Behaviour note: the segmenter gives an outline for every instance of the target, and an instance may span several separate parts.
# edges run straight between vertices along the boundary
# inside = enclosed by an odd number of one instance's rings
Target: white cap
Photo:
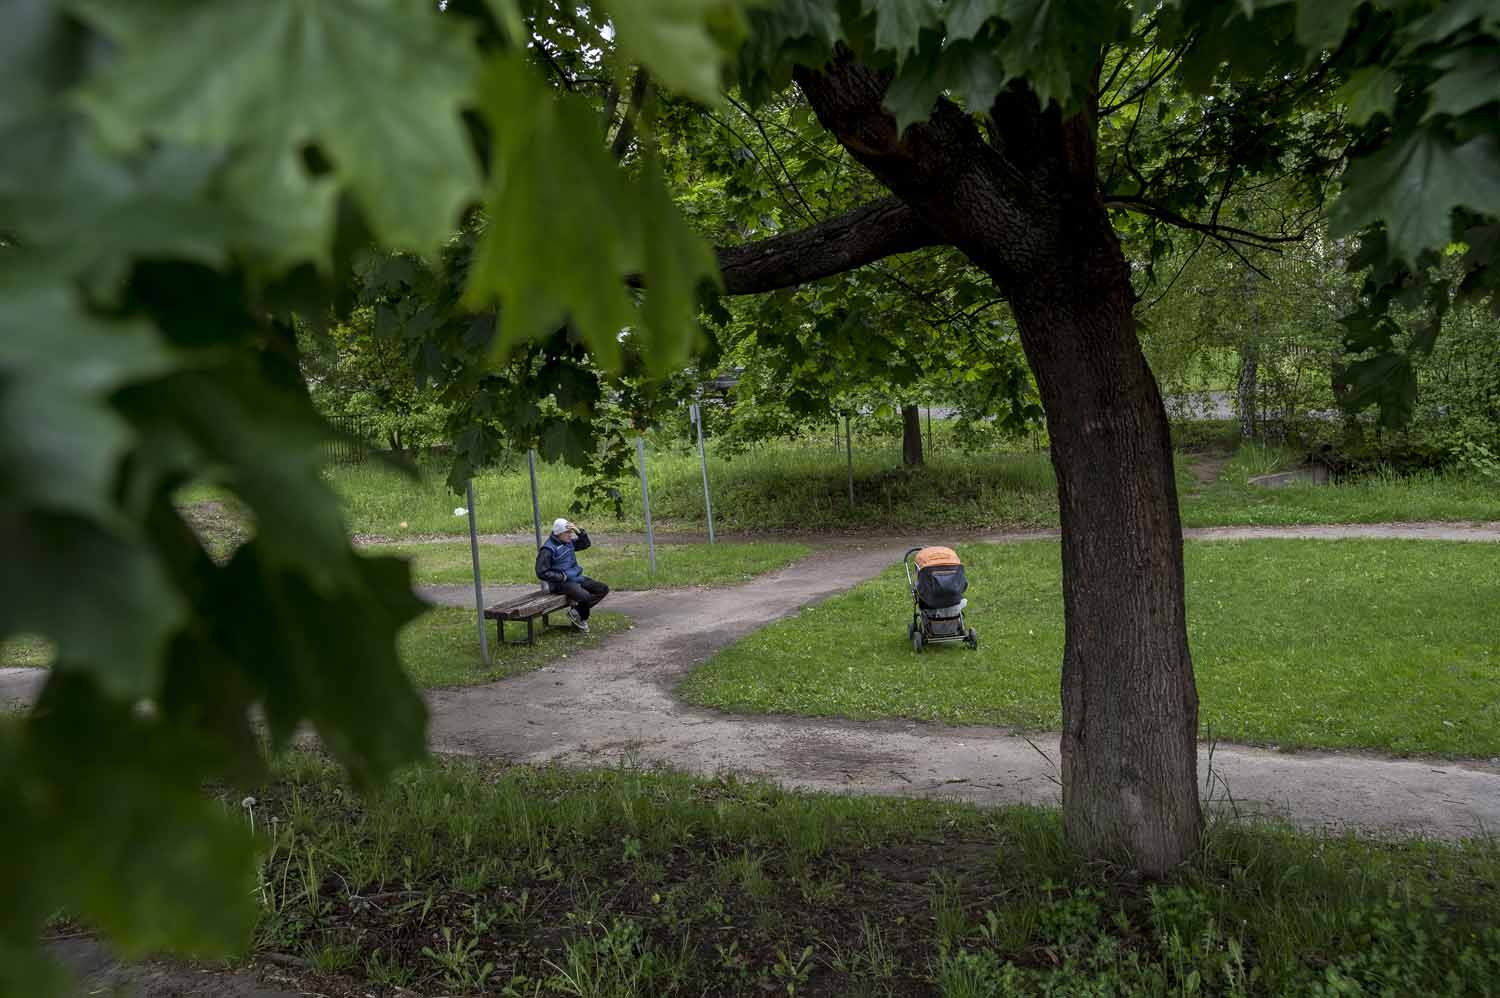
[[[572,524],[565,518],[558,518],[553,522],[551,534],[555,535],[559,535],[566,532],[572,528]]]

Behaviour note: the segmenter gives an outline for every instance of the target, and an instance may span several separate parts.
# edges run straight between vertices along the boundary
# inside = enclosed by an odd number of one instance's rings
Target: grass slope
[[[1204,734],[1252,743],[1474,756],[1500,756],[1500,549],[1496,545],[1405,541],[1271,541],[1188,543],[1186,553],[1188,617]],[[1062,638],[1060,562],[1055,542],[972,546],[960,548],[970,579],[970,621],[981,637],[977,653],[950,644],[916,656],[905,639],[911,604],[899,567],[850,592],[749,636],[698,669],[682,684],[681,694],[693,702],[741,712],[779,712],[864,718],[901,716],[950,722],[996,724],[1034,730],[1060,726],[1058,694]]]
[[[676,587],[722,585],[742,582],[783,567],[807,555],[811,549],[801,544],[773,542],[729,542],[714,544],[657,544],[657,572],[651,575],[646,545],[597,546],[579,553],[579,561],[589,576],[601,579],[617,590],[637,590]],[[471,549],[467,541],[368,546],[361,550],[367,554],[396,555],[411,558],[414,583],[423,584],[471,583],[472,577]],[[480,549],[481,577],[488,583],[535,583],[535,548],[530,545],[482,545]]]
[[[554,659],[597,646],[607,635],[631,627],[628,616],[598,609],[590,615],[590,633],[584,634],[567,625],[566,618],[560,614],[553,617],[555,627],[544,629],[536,623],[536,642],[531,646],[497,645],[494,622],[485,621],[492,663],[487,669],[480,660],[476,615],[471,608],[437,607],[404,627],[398,637],[399,654],[410,678],[422,688],[486,683],[535,669]],[[511,640],[524,634],[524,625],[506,625]]]
[[[702,781],[665,773],[488,767],[456,760],[410,770],[385,791],[360,800],[316,757],[297,755],[254,793],[262,852],[256,949],[306,960],[299,989],[340,998],[377,993],[634,996],[781,995],[811,996],[1176,995],[1491,994],[1500,971],[1500,852],[1491,839],[1458,846],[1303,836],[1278,826],[1222,826],[1211,829],[1202,858],[1164,883],[1146,884],[1106,866],[1071,859],[1055,812],[1026,809],[983,810],[938,802],[796,794],[733,780]]]
[[[1240,447],[1215,481],[1202,488],[1182,488],[1182,517],[1185,526],[1266,525],[1295,525],[1329,523],[1370,523],[1416,521],[1500,521],[1500,482],[1450,475],[1418,474],[1402,477],[1392,475],[1374,476],[1329,486],[1299,485],[1270,489],[1248,485],[1248,478],[1296,466],[1303,454],[1283,448],[1249,444]]]
[[[923,468],[902,469],[898,452],[884,447],[859,450],[855,463],[856,506],[849,507],[843,460],[817,441],[778,443],[732,459],[710,457],[716,526],[721,532],[819,529],[902,530],[917,525],[958,529],[1057,526],[1054,477],[1046,452],[965,454],[953,448],[939,449]],[[1338,486],[1268,490],[1247,485],[1246,479],[1285,461],[1285,454],[1251,446],[1205,487],[1190,472],[1203,453],[1178,453],[1178,482],[1184,522],[1190,526],[1372,522],[1399,520],[1500,520],[1500,484],[1453,476],[1375,478]],[[351,531],[396,539],[421,533],[460,534],[467,530],[467,519],[452,512],[460,506],[443,484],[445,470],[436,462],[427,463],[419,480],[403,477],[372,463],[331,469],[331,481],[343,497]],[[705,528],[700,478],[695,452],[655,452],[649,461],[654,520],[663,531]],[[525,465],[486,472],[475,480],[477,518],[481,532],[521,532],[532,528],[529,486]],[[544,465],[537,468],[543,515],[548,521],[571,503],[578,476],[564,467]],[[622,483],[621,516],[603,507],[589,512],[588,523],[598,529],[643,529],[638,484],[633,479]]]
[[[871,529],[919,520],[968,525],[1023,526],[1057,522],[1052,471],[1044,453],[965,455],[951,449],[938,452],[924,469],[902,469],[899,448],[858,449],[855,460],[857,506],[849,508],[843,454],[811,441],[761,446],[756,452],[727,458],[709,455],[716,529],[722,532],[843,528]],[[424,463],[422,478],[413,480],[372,463],[330,469],[331,482],[343,497],[350,530],[398,539],[410,533],[463,533],[468,520],[452,512],[463,505],[444,486],[445,469],[437,462]],[[654,451],[648,456],[653,518],[659,529],[705,529],[702,483],[696,451]],[[474,480],[476,517],[481,532],[529,532],[532,528],[532,509],[525,461],[511,468],[484,472]],[[538,465],[538,485],[544,522],[567,510],[580,480],[576,472],[559,465]],[[621,483],[621,517],[602,507],[588,513],[586,527],[643,530],[639,483],[631,477]]]

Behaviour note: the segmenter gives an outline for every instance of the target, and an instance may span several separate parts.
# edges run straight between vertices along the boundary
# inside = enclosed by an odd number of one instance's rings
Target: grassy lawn
[[[826,440],[772,442],[735,457],[709,456],[717,528],[724,533],[824,528],[889,532],[908,529],[914,524],[952,529],[1053,527],[1058,523],[1054,479],[1046,451],[967,453],[942,440],[923,468],[903,469],[895,441],[855,439],[855,508],[849,508],[843,459]],[[1184,521],[1188,526],[1382,522],[1400,520],[1500,520],[1500,484],[1458,476],[1434,475],[1366,480],[1333,487],[1294,487],[1272,491],[1246,485],[1246,478],[1281,468],[1301,454],[1262,446],[1242,447],[1216,480],[1204,486],[1192,473],[1193,467],[1233,447],[1232,434],[1217,422],[1173,428],[1179,443],[1177,478]],[[423,460],[418,478],[401,474],[379,461],[331,467],[326,474],[343,499],[350,531],[397,540],[418,535],[464,535],[468,519],[453,514],[463,503],[447,490],[442,459]],[[697,451],[654,446],[649,455],[654,521],[662,532],[705,529]],[[523,459],[475,478],[477,522],[484,533],[530,532],[532,524],[528,476]],[[177,499],[213,553],[224,554],[248,534],[230,497],[211,487],[191,486]],[[633,477],[621,482],[620,515],[603,505],[580,517],[599,531],[644,529],[638,485]],[[571,505],[580,476],[564,466],[541,464],[537,469],[543,514],[548,522]]]
[[[1069,858],[1056,813],[1029,809],[986,810],[935,802],[796,794],[733,780],[703,781],[660,772],[507,768],[451,760],[409,771],[378,795],[362,801],[316,756],[294,755],[254,794],[263,854],[256,950],[302,961],[300,990],[341,997],[376,993],[641,996],[758,995],[816,996],[1173,995],[1487,994],[1500,973],[1500,851],[1491,839],[1460,846],[1305,836],[1278,826],[1216,826],[1200,861],[1165,883],[1151,885]]]
[[[27,635],[19,635],[6,639],[0,640],[0,667],[26,667],[33,668],[50,667],[55,658],[56,652],[55,646],[44,638]]]
[[[815,440],[769,444],[735,457],[709,456],[716,529],[724,533],[833,527],[876,530],[920,521],[969,526],[1025,526],[1057,522],[1052,472],[1046,453],[966,455],[952,447],[937,450],[926,467],[907,471],[901,465],[899,442],[867,443],[855,440],[856,508],[849,509],[843,452]],[[374,462],[329,469],[330,480],[343,496],[351,531],[395,538],[420,533],[461,533],[467,530],[467,519],[452,512],[463,504],[446,489],[441,461],[424,462],[420,480],[401,476]],[[659,529],[705,529],[702,483],[696,450],[653,448],[648,457],[654,521]],[[483,473],[474,480],[476,517],[481,532],[531,531],[532,512],[525,456],[513,467]],[[538,486],[544,522],[566,512],[580,480],[576,472],[559,465],[538,464]],[[643,530],[639,485],[633,477],[621,482],[621,518],[602,506],[579,518],[588,527]]]
[[[1331,523],[1370,523],[1412,521],[1500,521],[1500,483],[1453,475],[1419,474],[1402,477],[1391,475],[1365,478],[1329,486],[1297,485],[1272,490],[1247,484],[1249,478],[1295,466],[1302,453],[1258,445],[1241,446],[1216,481],[1199,489],[1181,487],[1183,520],[1186,526],[1262,525],[1289,525]]]
[[[564,615],[554,616],[555,627],[542,629],[538,620],[535,645],[530,646],[508,645],[497,648],[494,622],[486,621],[492,665],[487,669],[480,662],[476,618],[473,609],[440,606],[407,625],[397,638],[400,656],[411,680],[421,688],[485,683],[538,668],[555,658],[597,646],[605,636],[631,627],[628,616],[597,609],[590,617],[590,632],[586,635],[567,625]],[[509,636],[517,639],[524,631],[524,625],[506,625]]]
[[[810,522],[826,528],[884,531],[907,529],[913,524],[954,529],[1044,527],[1057,525],[1054,478],[1046,452],[965,454],[953,447],[939,448],[924,468],[903,469],[895,447],[857,444],[855,464],[856,507],[849,509],[843,458],[817,441],[773,443],[732,459],[710,456],[716,525],[720,531],[805,530]],[[1500,485],[1454,476],[1372,479],[1340,486],[1267,490],[1246,485],[1245,478],[1270,470],[1264,453],[1252,451],[1230,462],[1220,480],[1202,488],[1189,471],[1201,455],[1178,453],[1178,481],[1185,524],[1191,525],[1339,523],[1402,520],[1500,520]],[[460,534],[467,530],[466,518],[452,513],[460,504],[443,486],[444,470],[437,461],[426,463],[421,479],[408,479],[371,462],[330,469],[331,480],[344,498],[351,531],[398,539],[415,534]],[[654,520],[663,531],[705,528],[697,453],[683,450],[651,453],[650,467]],[[528,532],[533,524],[525,462],[511,468],[486,472],[475,480],[477,518],[481,532]],[[543,517],[549,520],[572,503],[577,474],[560,466],[538,466]],[[599,529],[640,530],[643,526],[638,487],[632,478],[622,484],[622,517],[603,507],[589,512],[586,521]]]
[[[811,549],[799,543],[727,542],[715,544],[657,544],[657,574],[651,575],[646,545],[596,546],[578,554],[588,576],[600,579],[619,590],[735,584],[783,567],[807,555]],[[473,577],[470,545],[465,541],[372,546],[363,549],[366,553],[402,555],[411,558],[414,581],[420,584],[470,583]],[[481,576],[488,583],[534,583],[535,547],[524,545],[480,545]]]
[[[486,621],[492,664],[488,669],[480,663],[476,616],[471,609],[439,606],[406,626],[398,636],[398,651],[409,676],[418,687],[460,686],[490,682],[537,668],[558,657],[597,646],[605,636],[627,629],[632,624],[626,615],[597,609],[591,616],[589,634],[583,634],[568,626],[562,614],[553,618],[556,626],[543,630],[538,622],[536,642],[530,647],[515,645],[497,647],[493,622]],[[38,638],[19,637],[0,642],[0,667],[49,667],[56,653],[50,643]],[[523,625],[506,625],[512,639],[523,633]]]
[[[1497,545],[1406,541],[1265,541],[1188,543],[1186,557],[1189,623],[1204,733],[1230,740],[1293,747],[1366,748],[1395,753],[1500,756],[1500,549]],[[690,701],[740,712],[779,712],[864,718],[900,716],[960,723],[987,723],[1036,730],[1060,726],[1059,669],[1062,647],[1060,567],[1056,543],[961,547],[970,580],[970,622],[980,633],[977,653],[950,644],[916,656],[905,638],[911,603],[899,568],[785,622],[762,629],[717,656],[686,679],[680,691]]]

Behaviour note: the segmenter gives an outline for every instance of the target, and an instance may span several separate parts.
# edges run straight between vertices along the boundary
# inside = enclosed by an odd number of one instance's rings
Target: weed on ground
[[[1500,551],[1495,545],[1415,541],[1259,541],[1187,543],[1186,549],[1188,624],[1204,731],[1225,740],[1295,747],[1360,748],[1399,754],[1500,756],[1500,648]],[[960,546],[969,581],[967,622],[978,631],[979,649],[943,644],[916,655],[906,637],[912,603],[900,568],[743,639],[695,671],[679,688],[686,700],[737,712],[765,712],[862,718],[899,717],[1055,731],[1061,723],[1058,695],[1063,638],[1059,547],[1054,541],[1012,545]]]
[[[1056,812],[1029,809],[985,810],[933,802],[793,794],[757,784],[622,769],[588,772],[437,762],[408,772],[368,801],[354,796],[323,760],[299,754],[280,765],[272,782],[256,791],[252,815],[262,846],[256,951],[302,968],[303,986],[331,996],[390,994],[399,986],[423,994],[648,996],[671,995],[1164,995],[1488,994],[1500,972],[1500,852],[1492,841],[1453,846],[1303,835],[1277,825],[1215,826],[1200,860],[1163,883],[1145,883],[1113,867],[1078,862],[1068,853]]]

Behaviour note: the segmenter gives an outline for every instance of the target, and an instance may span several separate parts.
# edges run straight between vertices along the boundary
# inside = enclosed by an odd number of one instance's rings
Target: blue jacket
[[[586,532],[579,529],[577,539],[571,543],[563,543],[554,536],[549,536],[539,548],[535,568],[536,577],[550,583],[560,583],[566,581],[576,581],[583,577],[584,573],[576,558],[576,551],[588,549],[591,543]]]

